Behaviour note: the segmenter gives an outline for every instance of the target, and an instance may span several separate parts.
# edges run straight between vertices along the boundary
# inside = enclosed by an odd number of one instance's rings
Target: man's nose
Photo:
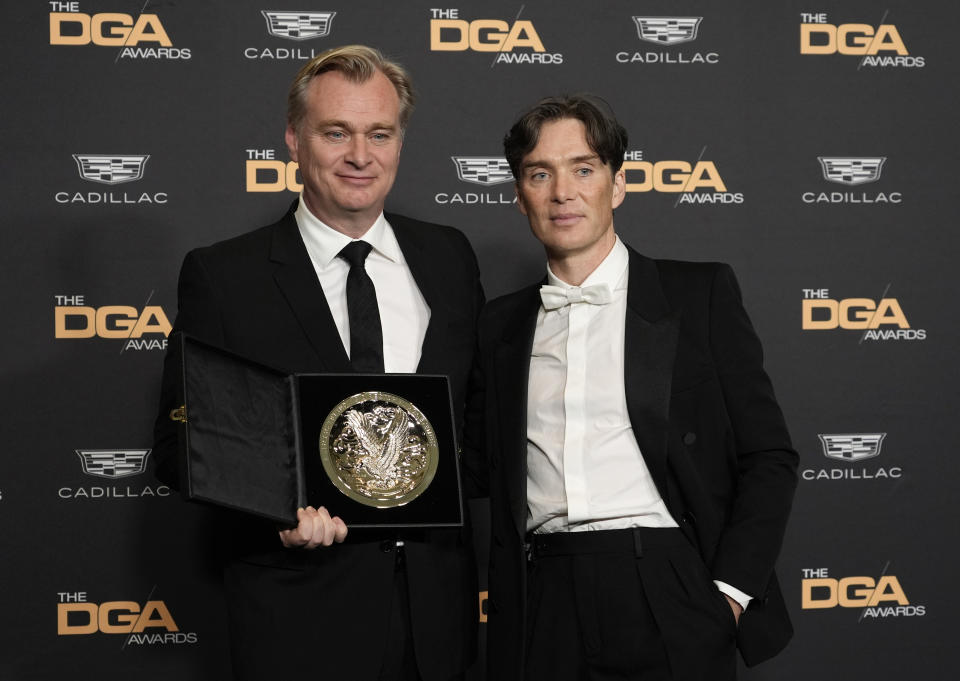
[[[370,161],[369,147],[366,138],[362,135],[356,135],[351,138],[345,159],[348,162],[356,166],[361,167],[367,165]]]
[[[575,191],[572,178],[562,173],[554,177],[552,190],[554,200],[558,202],[564,202],[574,197]]]

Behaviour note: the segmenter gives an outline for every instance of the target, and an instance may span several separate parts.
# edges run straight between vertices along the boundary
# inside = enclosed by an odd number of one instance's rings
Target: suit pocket
[[[704,618],[713,621],[716,626],[732,635],[736,633],[737,623],[732,610],[723,593],[719,591],[709,571],[696,551],[691,547],[679,556],[671,557],[670,563],[684,593],[688,600],[686,607],[701,614]]]

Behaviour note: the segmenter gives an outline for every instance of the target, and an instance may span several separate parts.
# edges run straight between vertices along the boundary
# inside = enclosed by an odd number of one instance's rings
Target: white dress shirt
[[[365,268],[375,287],[382,328],[384,369],[388,373],[414,373],[419,364],[423,342],[430,317],[430,310],[409,269],[392,228],[382,213],[361,239],[373,247],[365,262]],[[348,357],[351,349],[346,289],[346,281],[351,265],[337,255],[353,239],[331,228],[312,214],[301,197],[294,217],[322,288]]]
[[[629,252],[618,238],[611,252],[581,285],[607,284],[612,294],[611,302],[602,306],[581,302],[548,311],[539,309],[528,382],[527,460],[528,464],[528,529],[540,532],[615,529],[635,527],[676,527],[655,486],[632,431],[624,386],[624,340]],[[556,277],[548,268],[548,283],[563,288],[575,288]]]
[[[579,301],[553,310],[539,309],[528,378],[527,431],[527,529],[538,533],[619,529],[638,527],[677,527],[655,485],[633,432],[627,408],[624,380],[625,324],[629,253],[618,237],[612,250],[579,288],[605,284],[611,291],[610,303],[598,305]],[[717,586],[745,606],[751,596],[720,582]],[[548,266],[548,284],[568,289],[575,288],[555,276]]]

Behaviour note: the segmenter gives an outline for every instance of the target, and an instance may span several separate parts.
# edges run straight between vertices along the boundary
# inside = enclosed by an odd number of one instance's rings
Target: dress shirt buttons
[[[682,440],[684,444],[689,446],[694,444],[697,439],[696,434],[692,432],[688,432],[684,434],[684,435]]]

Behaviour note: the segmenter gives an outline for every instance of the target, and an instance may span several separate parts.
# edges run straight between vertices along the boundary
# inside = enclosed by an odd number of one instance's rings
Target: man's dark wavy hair
[[[543,123],[564,119],[576,119],[584,124],[587,144],[615,174],[621,167],[628,142],[627,131],[616,119],[612,109],[606,101],[595,95],[585,93],[544,98],[520,117],[504,138],[504,152],[514,177],[519,181],[522,159],[536,147]]]

